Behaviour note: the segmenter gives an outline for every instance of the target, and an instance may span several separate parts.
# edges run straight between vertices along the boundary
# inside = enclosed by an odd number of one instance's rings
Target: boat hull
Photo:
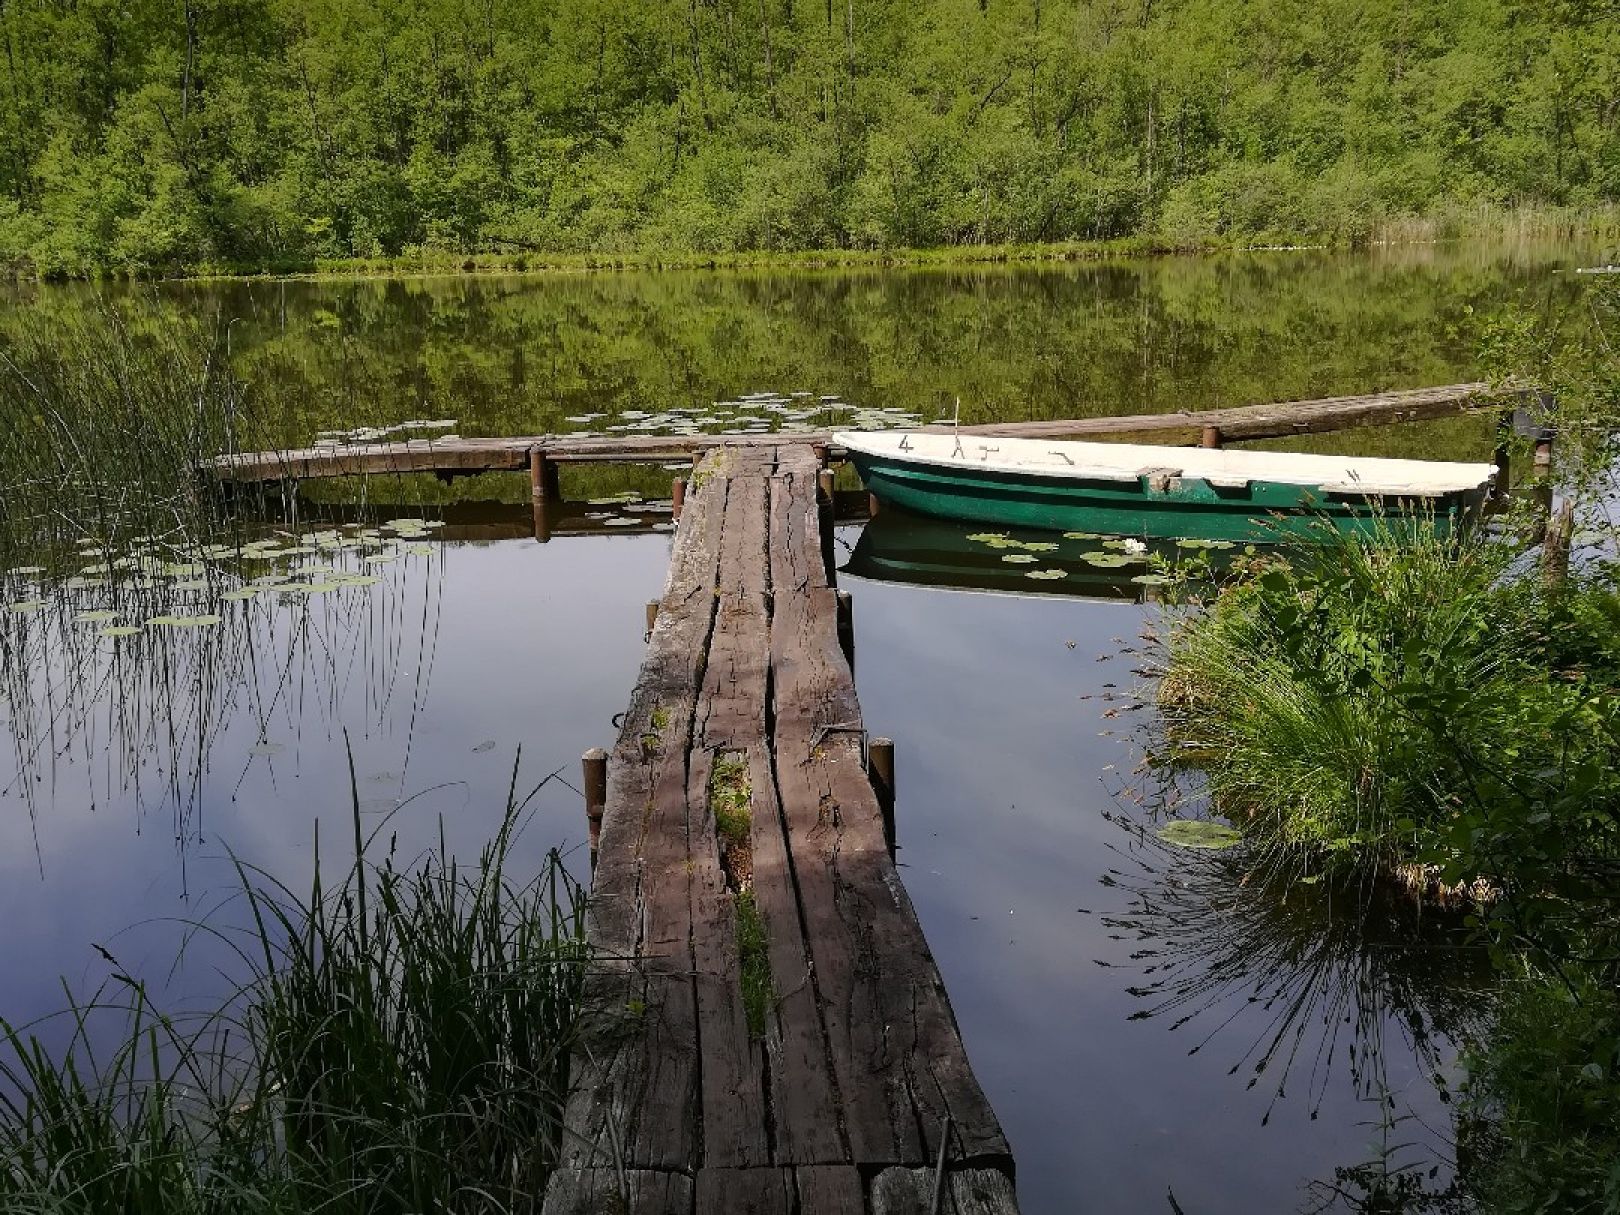
[[[1068,479],[1006,471],[905,461],[851,450],[850,457],[866,487],[880,502],[931,516],[971,523],[1172,539],[1179,537],[1256,542],[1337,532],[1365,534],[1431,517],[1439,530],[1453,528],[1482,504],[1484,495],[1476,490],[1411,501],[1380,496],[1331,493],[1295,484],[1253,481],[1242,487],[1213,486],[1200,478],[1179,477],[1163,480],[1144,475],[1132,481]]]

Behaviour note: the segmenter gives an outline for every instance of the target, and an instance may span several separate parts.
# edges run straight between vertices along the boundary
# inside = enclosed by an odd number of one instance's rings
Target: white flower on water
[[[1122,547],[1123,551],[1130,554],[1141,555],[1147,552],[1147,545],[1142,541],[1132,538],[1126,538],[1123,543]]]

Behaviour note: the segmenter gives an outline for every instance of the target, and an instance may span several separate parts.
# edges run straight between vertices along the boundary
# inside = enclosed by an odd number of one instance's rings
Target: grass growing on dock
[[[227,932],[250,975],[226,1007],[192,1018],[165,1015],[141,982],[119,972],[103,992],[69,1010],[67,1045],[54,1052],[41,1041],[61,1025],[0,1026],[0,1207],[11,1213],[158,1215],[451,1212],[536,1211],[556,1150],[584,961],[582,893],[552,852],[532,879],[513,878],[522,805],[514,803],[501,829],[474,865],[461,865],[443,846],[413,865],[365,859],[358,810],[353,821],[358,860],[335,888],[324,883],[319,864],[303,897],[261,871],[238,862],[239,893],[255,926],[244,941]],[[127,1017],[121,1042],[109,1055],[96,1049],[101,1022]]]
[[[766,926],[752,890],[753,872],[751,841],[753,791],[749,780],[747,755],[739,752],[719,752],[714,757],[708,789],[708,801],[721,851],[722,868],[734,900],[740,983],[749,1031],[756,1038],[764,1037],[767,1013],[774,998]]]

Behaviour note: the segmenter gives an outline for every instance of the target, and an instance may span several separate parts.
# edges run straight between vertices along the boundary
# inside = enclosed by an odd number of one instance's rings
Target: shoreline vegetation
[[[791,271],[958,268],[999,265],[1039,265],[1185,256],[1416,248],[1427,245],[1551,239],[1620,246],[1620,203],[1578,208],[1526,207],[1503,209],[1488,205],[1376,221],[1355,235],[1311,233],[1245,232],[1183,237],[1149,233],[1106,239],[1022,243],[725,250],[632,248],[577,251],[517,248],[506,251],[472,248],[417,248],[391,256],[318,258],[274,257],[254,263],[211,263],[166,267],[99,267],[82,274],[41,273],[24,258],[11,261],[8,275],[13,282],[199,282],[341,280],[345,279],[580,274],[624,272],[737,271]]]
[[[207,4],[133,0],[120,4],[0,6],[0,265],[46,278],[409,260],[428,250],[497,258],[638,257],[656,263],[821,249],[906,250],[1057,245],[1356,244],[1443,227],[1475,213],[1604,208],[1620,202],[1620,152],[1612,10],[1606,5],[1523,6],[1504,0],[1328,0],[1304,13],[1292,0],[930,0],[873,6],[740,2],[434,0],[387,10],[304,0],[220,0]]]
[[[1457,1164],[1468,1211],[1614,1213],[1620,1205],[1620,920],[1614,896],[1620,868],[1620,532],[1612,511],[1620,436],[1620,366],[1609,338],[1620,318],[1620,292],[1595,282],[1568,318],[1519,314],[1488,325],[1481,355],[1496,378],[1516,373],[1558,401],[1556,466],[1525,481],[1508,514],[1454,538],[1419,523],[1259,561],[1218,586],[1186,582],[1187,599],[1156,638],[1158,732],[1151,737],[1150,763],[1170,791],[1191,791],[1208,813],[1232,822],[1246,881],[1347,885],[1368,898],[1404,881],[1412,901],[1458,907],[1505,983],[1490,1023],[1467,1044],[1457,1124]],[[1391,1175],[1378,1196],[1402,1201],[1368,1210],[1452,1211]],[[1510,466],[1525,466],[1522,440]]]

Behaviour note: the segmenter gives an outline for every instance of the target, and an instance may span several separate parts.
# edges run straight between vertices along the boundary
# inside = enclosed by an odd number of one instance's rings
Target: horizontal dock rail
[[[429,473],[453,476],[498,471],[531,471],[537,497],[556,497],[556,466],[567,463],[660,463],[684,461],[721,445],[769,450],[783,443],[829,449],[833,432],[806,434],[717,434],[666,436],[583,437],[558,434],[496,438],[421,439],[230,454],[209,461],[201,470],[225,483],[244,484],[362,475]],[[1433,419],[1518,405],[1524,394],[1481,382],[1430,388],[1210,410],[1041,421],[994,423],[960,427],[963,433],[1025,438],[1126,439],[1167,444],[1219,446],[1223,443]]]

